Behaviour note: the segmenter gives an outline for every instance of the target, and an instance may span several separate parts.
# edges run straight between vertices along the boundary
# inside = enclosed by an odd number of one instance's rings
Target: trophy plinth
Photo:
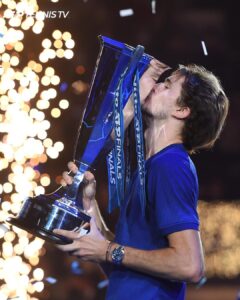
[[[137,68],[140,77],[146,69],[152,57],[143,53],[144,48],[139,45],[136,49],[123,43],[100,36],[101,47],[92,80],[87,102],[81,122],[75,147],[74,156],[74,160],[78,166],[78,172],[73,178],[73,184],[68,186],[66,190],[62,188],[51,194],[27,198],[24,203],[17,217],[9,217],[7,221],[12,224],[48,241],[60,244],[70,243],[72,241],[53,233],[54,229],[76,230],[81,227],[84,223],[90,221],[90,216],[85,213],[79,195],[79,189],[83,178],[84,172],[95,166],[96,162],[106,156],[113,146],[113,142],[111,138],[111,133],[113,129],[114,107],[114,96],[121,80],[123,92],[121,105],[124,107],[133,91],[133,75]]]

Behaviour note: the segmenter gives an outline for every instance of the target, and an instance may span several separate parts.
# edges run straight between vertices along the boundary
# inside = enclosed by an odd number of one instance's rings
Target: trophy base
[[[17,218],[13,217],[9,217],[6,221],[12,225],[22,229],[48,242],[55,243],[55,244],[64,245],[72,243],[72,240],[57,234],[53,233],[52,231],[48,231],[40,228],[34,228],[36,229],[29,228],[29,226],[22,221]]]
[[[33,198],[27,198],[17,217],[8,217],[7,222],[45,240],[57,244],[63,244],[61,245],[72,243],[72,240],[57,234],[52,231],[55,229],[62,229],[72,231],[72,230],[76,231],[85,223],[90,221],[90,216],[87,215],[66,198],[62,197],[60,199],[57,194],[55,200],[51,197],[44,195],[40,195]]]

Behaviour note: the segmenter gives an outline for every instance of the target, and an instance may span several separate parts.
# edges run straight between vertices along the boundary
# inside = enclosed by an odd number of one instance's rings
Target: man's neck
[[[158,124],[150,123],[152,124],[148,127],[147,127],[144,133],[146,152],[146,159],[150,158],[152,156],[163,149],[172,144],[178,143],[182,143],[182,139],[180,135],[176,132],[175,127],[171,126],[166,122],[161,122],[161,124],[160,125],[158,121]]]

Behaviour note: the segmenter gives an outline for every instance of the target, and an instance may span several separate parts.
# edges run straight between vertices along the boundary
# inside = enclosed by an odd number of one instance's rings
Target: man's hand
[[[54,233],[61,235],[73,241],[71,244],[65,245],[58,245],[57,248],[72,255],[76,255],[79,258],[84,261],[89,261],[99,263],[105,262],[106,253],[109,242],[106,240],[97,227],[96,223],[94,218],[92,216],[90,223],[90,230],[88,234],[82,236],[77,232],[70,231],[58,229],[54,229]]]
[[[142,105],[158,80],[161,74],[163,74],[166,70],[170,69],[170,67],[163,63],[155,59],[152,59],[148,68],[144,73],[140,79],[140,100]]]
[[[108,228],[105,223],[103,219],[96,200],[95,198],[96,194],[96,181],[94,176],[91,172],[87,171],[84,175],[83,182],[83,191],[82,200],[83,208],[90,216],[94,218],[98,228],[99,228],[101,232],[107,239],[112,240],[113,240],[114,236]],[[73,179],[69,174],[68,172],[64,172],[62,176],[63,178],[61,183],[63,186],[70,185],[72,184],[73,180]],[[69,162],[68,165],[69,170],[74,174],[76,174],[78,170],[77,166],[73,162]]]
[[[92,209],[95,208],[96,204],[95,196],[96,194],[96,181],[93,174],[88,171],[84,173],[83,184],[83,207],[91,216]],[[69,174],[68,172],[64,172],[62,176],[63,178],[61,184],[64,186],[72,184],[73,180],[73,179]],[[69,170],[74,174],[76,174],[78,170],[77,166],[73,162],[69,162],[68,165]]]

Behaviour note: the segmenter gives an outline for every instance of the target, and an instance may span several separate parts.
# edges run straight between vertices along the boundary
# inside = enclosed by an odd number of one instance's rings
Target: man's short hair
[[[180,98],[178,100],[178,104],[181,106],[186,106],[190,108],[190,115],[186,118],[182,134],[183,143],[187,150],[191,153],[195,152],[200,149],[211,148],[221,133],[228,111],[229,105],[229,101],[225,94],[218,78],[211,72],[205,69],[204,67],[195,65],[188,65],[186,66],[180,66],[176,72],[179,73],[185,77],[182,87]]]

